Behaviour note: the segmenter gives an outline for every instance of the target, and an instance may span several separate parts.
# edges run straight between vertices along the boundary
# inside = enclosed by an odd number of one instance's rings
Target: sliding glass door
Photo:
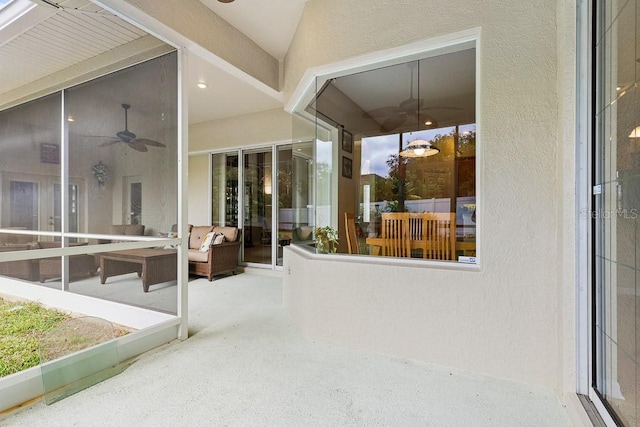
[[[272,149],[270,147],[243,152],[243,231],[244,241],[243,259],[245,263],[272,264],[273,220],[273,172]]]
[[[597,91],[595,109],[596,134],[594,156],[594,209],[592,216],[595,226],[594,245],[595,351],[595,377],[593,383],[595,389],[620,425],[638,426],[640,371],[637,366],[640,361],[639,275],[640,269],[640,123],[640,89],[637,85],[637,21],[636,2],[618,2],[615,7],[600,0],[596,7],[598,30],[595,38]]]
[[[312,163],[311,142],[287,144],[250,149],[211,155],[211,224],[218,226],[241,226],[243,235],[242,262],[248,265],[274,268],[283,264],[284,247],[296,241],[300,241],[301,237],[309,228],[309,211],[312,207],[311,200]],[[308,240],[312,237],[308,236],[303,240]]]

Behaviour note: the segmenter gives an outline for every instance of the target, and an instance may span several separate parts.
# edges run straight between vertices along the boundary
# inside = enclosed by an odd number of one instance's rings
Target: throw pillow
[[[206,252],[208,251],[212,241],[215,237],[215,233],[214,232],[210,232],[206,234],[206,235],[202,242],[202,243],[199,249],[200,252]]]
[[[225,242],[225,238],[224,234],[220,233],[216,233],[214,240],[212,244],[215,245],[217,245]]]

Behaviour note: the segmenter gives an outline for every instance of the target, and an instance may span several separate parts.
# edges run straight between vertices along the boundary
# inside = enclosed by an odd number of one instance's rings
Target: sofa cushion
[[[221,234],[223,234],[225,238],[225,241],[231,242],[235,242],[237,240],[238,232],[238,228],[234,227],[223,227],[217,226],[212,230],[215,232]]]
[[[203,240],[209,232],[213,231],[213,226],[193,226],[189,238],[189,249],[194,249],[199,250],[202,244]]]
[[[192,262],[207,262],[208,260],[208,251],[206,252],[202,252],[198,249],[188,249],[188,260]]]
[[[224,234],[220,233],[215,233],[214,236],[214,238],[211,244],[214,245],[218,245],[225,242],[226,240]]]
[[[199,249],[200,252],[207,252],[212,243],[214,239],[216,234],[213,232],[208,232],[202,241],[201,245]]]

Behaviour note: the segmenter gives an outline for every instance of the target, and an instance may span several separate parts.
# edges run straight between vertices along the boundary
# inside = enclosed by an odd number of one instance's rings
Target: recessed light
[[[219,2],[224,3],[230,3],[234,1],[235,0],[218,0]]]
[[[68,121],[70,122],[74,122],[75,120],[73,116],[69,115],[68,117]]]
[[[616,89],[618,91],[620,91],[622,88],[619,86],[617,86]]]
[[[208,84],[207,84],[203,82],[198,82],[197,85],[198,88],[205,89],[208,87]]]
[[[424,124],[428,126],[432,125],[433,124],[432,121],[427,120]]]

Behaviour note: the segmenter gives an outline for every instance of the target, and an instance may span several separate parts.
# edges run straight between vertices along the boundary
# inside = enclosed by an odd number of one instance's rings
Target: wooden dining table
[[[381,237],[367,237],[365,241],[370,247],[370,254],[372,255],[379,256],[381,252],[381,248],[385,245],[385,238]],[[476,247],[476,241],[456,241],[455,246],[455,250],[461,250],[465,252],[466,255],[469,251],[469,256],[470,255],[475,255]],[[423,246],[423,241],[419,240],[410,240],[410,249],[421,249]],[[470,252],[474,252],[472,254]]]

